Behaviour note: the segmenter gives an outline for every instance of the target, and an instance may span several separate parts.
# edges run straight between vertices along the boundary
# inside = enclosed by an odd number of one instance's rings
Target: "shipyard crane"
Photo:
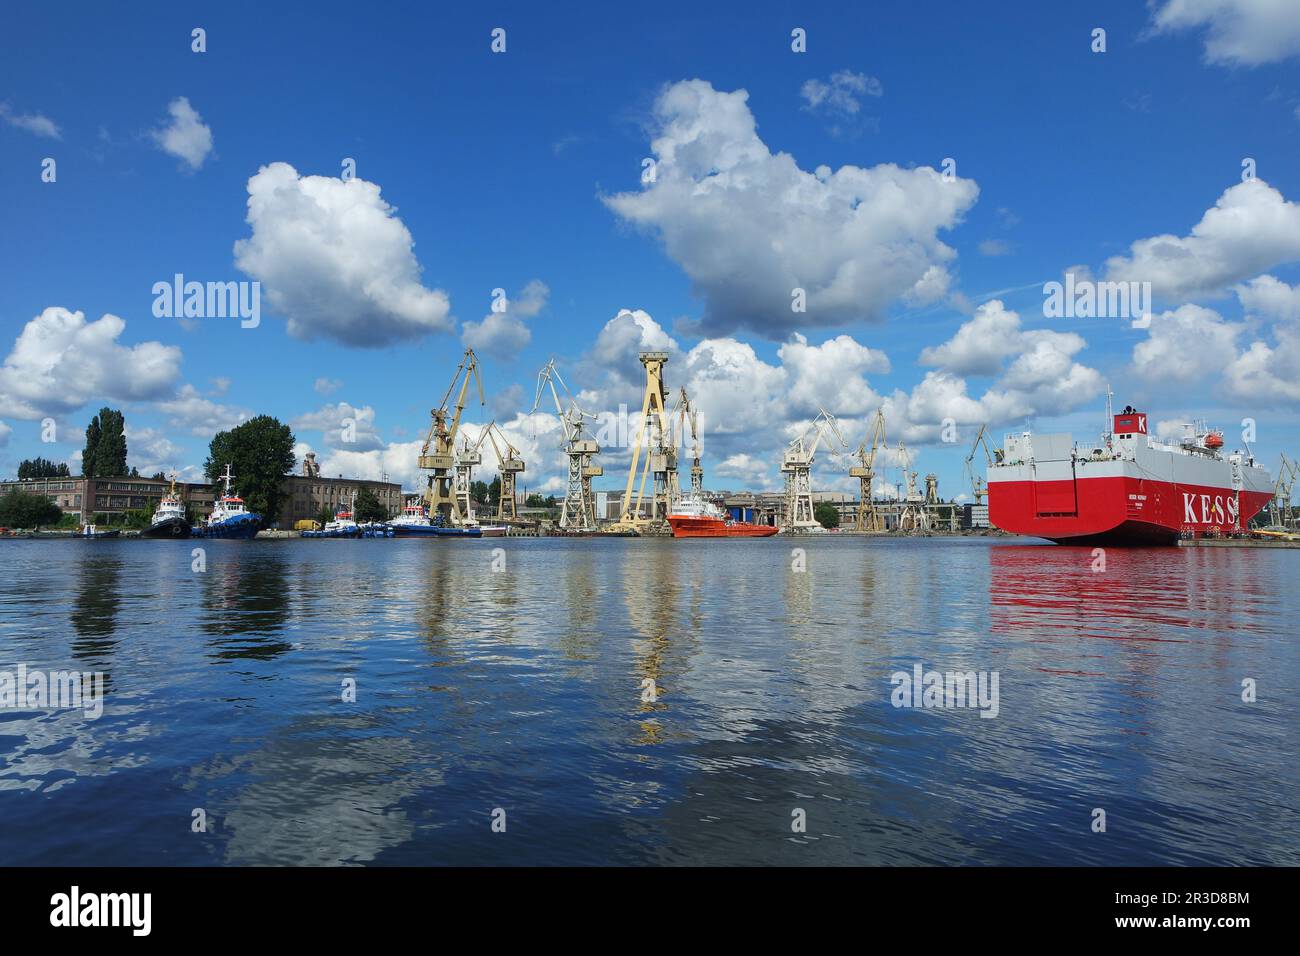
[[[854,523],[854,530],[876,532],[885,530],[883,518],[875,504],[874,495],[875,461],[878,451],[886,446],[885,423],[882,409],[878,409],[873,419],[871,430],[854,454],[860,465],[850,468],[850,476],[859,478],[859,502]],[[870,440],[870,448],[866,447]]]
[[[454,376],[439,406],[431,410],[431,424],[418,459],[418,468],[429,473],[423,497],[430,518],[440,515],[448,525],[459,526],[466,518],[461,513],[453,485],[455,480],[455,444],[471,379],[476,382],[481,406],[485,402],[477,357],[471,347],[467,348]],[[456,394],[454,406],[449,407],[454,392]]]
[[[462,517],[467,521],[472,521],[474,517],[471,501],[471,488],[473,467],[482,463],[481,446],[495,422],[491,422],[480,429],[477,439],[471,442],[469,435],[461,434],[461,446],[456,456],[454,488],[457,507]]]
[[[525,464],[518,451],[511,443],[501,428],[492,422],[485,431],[497,459],[500,478],[500,489],[497,518],[509,522],[517,520],[516,497],[517,476],[525,470]],[[499,437],[506,448],[504,455],[496,438]]]
[[[970,479],[976,505],[981,505],[987,492],[985,479],[977,474],[973,464],[976,454],[982,447],[986,457],[986,467],[991,467],[994,463],[996,454],[997,460],[1001,461],[1001,450],[994,451],[990,449],[986,436],[987,432],[986,426],[982,424],[970,451],[965,460],[965,473]]]
[[[592,458],[601,450],[595,440],[585,437],[583,430],[587,420],[595,421],[597,416],[583,410],[564,382],[552,358],[539,372],[534,404],[529,415],[535,413],[548,391],[555,405],[563,436],[563,446],[568,458],[568,473],[564,503],[562,508],[559,526],[564,531],[589,533],[596,531],[595,500],[590,479],[603,475],[603,467],[592,464]],[[557,383],[568,401],[567,407],[561,398]]]
[[[931,515],[925,509],[926,497],[917,490],[917,471],[910,470],[911,458],[904,442],[900,440],[897,447],[897,456],[903,475],[906,490],[902,497],[898,526],[900,531],[928,531],[931,527]]]
[[[1290,459],[1283,453],[1280,458],[1279,471],[1275,486],[1275,491],[1271,504],[1272,524],[1281,528],[1286,528],[1294,523],[1292,500],[1293,489],[1300,471],[1300,464]]]
[[[703,489],[703,470],[701,462],[701,447],[697,411],[690,401],[686,388],[681,387],[676,410],[680,417],[681,425],[680,433],[684,441],[686,428],[689,426],[692,443],[691,449],[692,461],[690,472],[690,489],[693,495],[699,495]]]
[[[677,475],[677,448],[668,441],[669,417],[666,407],[666,390],[663,378],[663,367],[670,357],[666,351],[643,351],[638,356],[646,372],[646,382],[641,413],[629,465],[628,476],[619,520],[611,528],[614,532],[671,533],[666,519],[679,494]],[[645,490],[648,477],[652,481],[650,499],[646,499]],[[637,490],[633,497],[634,484]]]
[[[785,475],[785,523],[782,529],[789,533],[805,533],[822,528],[815,518],[812,497],[811,469],[817,449],[828,435],[834,438],[841,450],[847,447],[833,415],[819,407],[819,413],[806,430],[791,440],[784,452],[780,471]]]

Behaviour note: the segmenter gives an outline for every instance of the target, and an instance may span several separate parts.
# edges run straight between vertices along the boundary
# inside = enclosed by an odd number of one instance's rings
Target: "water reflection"
[[[207,643],[212,657],[219,660],[247,660],[270,661],[292,649],[292,643],[279,635],[290,621],[291,595],[287,588],[287,563],[284,555],[275,549],[238,542],[218,542],[225,547],[208,547],[206,557],[206,571],[196,573],[202,583],[202,606],[200,612],[200,628],[212,637]]]
[[[107,665],[111,652],[118,644],[115,635],[118,614],[121,606],[120,581],[122,570],[122,560],[114,554],[86,554],[81,558],[77,574],[77,587],[70,614],[70,620],[76,635],[71,644],[71,653],[74,659],[102,668]]]
[[[1260,553],[1244,549],[1094,549],[1044,545],[996,545],[988,548],[991,624],[995,630],[1031,631],[1045,637],[1060,632],[1096,638],[1119,638],[1135,641],[1190,640],[1184,629],[1256,633],[1268,625],[1260,610],[1271,602],[1258,565]]]
[[[187,552],[140,541],[91,548],[35,543],[51,573],[40,601],[22,582],[31,554],[0,549],[0,605],[23,623],[0,630],[12,658],[65,668],[69,627],[85,660],[112,661],[118,688],[100,722],[68,712],[3,722],[7,754],[0,771],[0,856],[25,863],[911,863],[1300,863],[1293,700],[1300,695],[1300,671],[1289,631],[1298,611],[1291,553],[1171,549],[1107,553],[1106,572],[1093,572],[1091,550],[987,541],[822,538],[806,542],[808,572],[790,571],[790,546],[770,542],[509,540],[505,572],[491,572],[491,547],[392,542],[209,542],[207,573],[191,572]],[[914,664],[1001,672],[1000,715],[895,709],[889,701],[889,672]],[[1125,840],[1096,840],[1088,829],[1088,809],[1100,804],[1124,822]],[[209,808],[211,833],[179,841],[192,806]],[[509,839],[491,834],[489,812],[500,805],[510,812]],[[66,819],[88,821],[75,844],[52,836]],[[1242,704],[1241,676],[1260,678],[1259,703]],[[790,808],[808,810],[808,833],[791,834]],[[356,702],[341,699],[340,679],[357,678]],[[659,700],[641,701],[641,680],[655,680]]]

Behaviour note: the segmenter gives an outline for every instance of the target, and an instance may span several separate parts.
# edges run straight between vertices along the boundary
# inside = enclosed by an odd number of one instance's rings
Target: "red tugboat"
[[[779,533],[777,527],[734,520],[721,508],[695,495],[682,496],[677,506],[666,516],[675,538],[702,537],[766,537]]]
[[[1237,452],[1223,456],[1223,435],[1202,425],[1185,424],[1182,439],[1172,443],[1149,436],[1147,416],[1127,406],[1119,415],[1108,415],[1113,425],[1096,447],[1077,447],[1069,434],[1010,434],[988,470],[989,522],[1004,531],[1071,544],[1173,544],[1181,537],[1238,533],[1269,502],[1275,490],[1267,472],[1248,454]]]

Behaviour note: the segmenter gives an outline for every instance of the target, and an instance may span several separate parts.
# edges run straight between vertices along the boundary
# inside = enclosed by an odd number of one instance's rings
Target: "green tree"
[[[358,489],[355,501],[354,512],[354,520],[360,522],[377,521],[381,522],[387,520],[389,516],[384,505],[370,488],[363,486]]]
[[[88,425],[86,431],[86,442],[82,458],[82,473],[84,477],[90,478],[95,477],[95,469],[98,447],[102,432],[99,415],[97,415]]]
[[[815,504],[814,511],[814,517],[824,528],[831,529],[838,528],[840,521],[840,517],[839,510],[833,505],[826,502]]]
[[[471,481],[469,488],[470,496],[472,500],[480,504],[486,504],[489,500],[489,486],[481,480]]]
[[[0,526],[15,528],[38,528],[44,525],[60,522],[64,513],[51,499],[44,495],[28,493],[14,490],[0,498]]]
[[[525,500],[525,507],[530,508],[543,508],[548,507],[547,501],[539,493],[530,493]]]
[[[82,455],[83,473],[86,477],[115,477],[127,475],[127,446],[124,430],[124,415],[119,411],[104,406],[86,429],[86,445]]]
[[[499,476],[496,476],[488,486],[487,495],[485,501],[496,506],[499,502],[501,493],[501,481]]]
[[[40,457],[30,460],[24,460],[19,464],[17,476],[20,480],[29,479],[39,479],[71,476],[65,463],[56,463]]]
[[[209,456],[204,464],[207,480],[217,484],[228,463],[234,475],[233,488],[245,501],[248,510],[260,515],[264,526],[278,520],[283,498],[283,479],[292,469],[295,462],[294,447],[295,439],[289,427],[271,416],[261,415],[230,430],[217,433],[210,443]]]

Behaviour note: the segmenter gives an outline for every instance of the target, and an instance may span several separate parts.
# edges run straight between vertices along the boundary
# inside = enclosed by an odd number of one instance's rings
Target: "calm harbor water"
[[[0,710],[0,857],[8,864],[1300,864],[1297,629],[1300,552],[1214,549],[1111,550],[1100,574],[1089,550],[993,539],[826,538],[718,541],[517,539],[469,541],[0,541],[0,669],[102,671],[108,688],[98,720],[73,710]],[[997,672],[999,713],[893,707],[891,673],[924,669]],[[192,547],[206,547],[206,571],[192,571]],[[1242,679],[1257,681],[1258,701],[1242,702]],[[1092,832],[1094,807],[1106,810],[1106,833]],[[207,832],[191,832],[195,807],[206,812]],[[644,680],[654,680],[659,699],[642,701]],[[796,810],[806,814],[806,832],[791,831]],[[504,810],[505,832],[492,832],[495,809]],[[356,702],[343,700],[346,678],[355,680]]]

